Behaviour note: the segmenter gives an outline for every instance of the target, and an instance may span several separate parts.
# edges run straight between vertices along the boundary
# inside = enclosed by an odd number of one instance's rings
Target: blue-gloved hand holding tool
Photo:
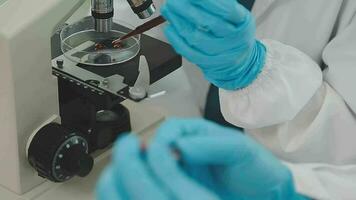
[[[187,120],[171,119],[162,125],[146,151],[142,151],[142,146],[138,138],[134,135],[127,136],[118,141],[114,149],[113,163],[107,169],[99,182],[97,192],[98,200],[131,200],[306,200],[309,199],[296,193],[292,176],[288,168],[279,161],[270,153],[247,136],[236,130],[222,127],[207,121],[196,119]]]
[[[169,25],[165,29],[165,34],[168,40],[177,52],[193,63],[199,66],[209,81],[218,87],[228,90],[234,90],[246,87],[254,81],[263,68],[265,60],[266,49],[263,44],[256,40],[255,35],[256,26],[253,17],[249,11],[235,0],[167,0],[166,4],[162,7],[161,11],[164,18],[169,21]]]

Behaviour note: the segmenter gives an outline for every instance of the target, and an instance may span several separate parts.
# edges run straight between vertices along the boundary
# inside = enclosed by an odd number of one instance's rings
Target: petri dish
[[[94,26],[94,20],[90,15],[74,23],[63,28],[60,34],[61,44],[61,49],[65,57],[74,62],[87,65],[96,66],[105,66],[123,63],[137,56],[140,50],[140,35],[133,36],[122,42],[121,47],[114,47],[111,43],[112,41],[117,39],[134,29],[133,26],[121,21],[114,21],[110,32],[104,33],[95,31]],[[97,48],[99,44],[100,48]]]

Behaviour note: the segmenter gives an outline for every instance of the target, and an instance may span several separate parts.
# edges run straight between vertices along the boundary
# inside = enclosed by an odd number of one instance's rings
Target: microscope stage
[[[142,35],[141,40],[141,49],[138,55],[131,60],[124,63],[107,66],[94,66],[75,63],[66,58],[61,52],[59,32],[52,37],[52,58],[53,74],[61,78],[67,79],[76,84],[99,94],[108,93],[125,99],[129,98],[128,92],[128,88],[134,85],[139,73],[138,69],[139,65],[140,55],[144,55],[148,61],[150,72],[150,76],[151,84],[161,79],[182,66],[182,59],[180,55],[176,54],[172,47],[166,43],[146,35]],[[63,60],[63,67],[60,65]],[[110,84],[106,85],[109,80]],[[58,60],[60,63],[58,66]]]

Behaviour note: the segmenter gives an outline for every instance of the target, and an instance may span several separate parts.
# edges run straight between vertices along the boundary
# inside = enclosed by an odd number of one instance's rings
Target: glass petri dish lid
[[[133,26],[121,21],[114,21],[110,32],[104,33],[95,31],[94,26],[94,20],[90,15],[74,23],[63,28],[60,34],[61,44],[61,49],[65,57],[74,62],[87,65],[98,66],[105,66],[122,63],[130,60],[136,56],[140,50],[140,34],[129,38],[121,43],[120,47],[115,47],[112,45],[112,41],[117,39],[134,29]]]

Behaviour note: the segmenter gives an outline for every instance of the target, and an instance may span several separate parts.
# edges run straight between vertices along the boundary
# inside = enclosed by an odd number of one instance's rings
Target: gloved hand
[[[165,19],[169,20],[169,24],[165,29],[165,34],[168,40],[177,52],[193,63],[197,64],[201,69],[209,81],[218,87],[229,90],[234,90],[246,87],[256,79],[261,70],[264,65],[266,50],[263,44],[262,44],[255,39],[255,25],[253,17],[250,12],[235,0],[167,0],[165,5],[161,8],[161,12]]]
[[[138,138],[132,134],[119,140],[115,146],[113,154],[113,162],[103,173],[99,181],[96,192],[97,200],[184,200],[219,200],[219,197],[215,194],[188,177],[182,170],[177,168],[177,161],[170,155],[169,160],[165,160],[161,166],[164,170],[165,182],[170,176],[170,186],[164,184],[154,172],[151,167],[146,156],[142,151],[142,146]],[[174,186],[174,190],[170,188]]]
[[[136,137],[131,135],[119,141],[114,149],[114,162],[105,172],[98,186],[98,200],[137,200],[141,199],[154,200],[184,200],[195,200],[199,199],[206,200],[233,200],[238,199],[261,200],[306,200],[307,198],[296,193],[293,183],[293,179],[287,167],[283,165],[272,155],[248,137],[235,130],[221,127],[215,124],[202,120],[181,120],[173,119],[166,122],[161,126],[152,142],[149,146],[146,154],[142,154],[140,143]],[[171,152],[179,152],[178,156]]]

